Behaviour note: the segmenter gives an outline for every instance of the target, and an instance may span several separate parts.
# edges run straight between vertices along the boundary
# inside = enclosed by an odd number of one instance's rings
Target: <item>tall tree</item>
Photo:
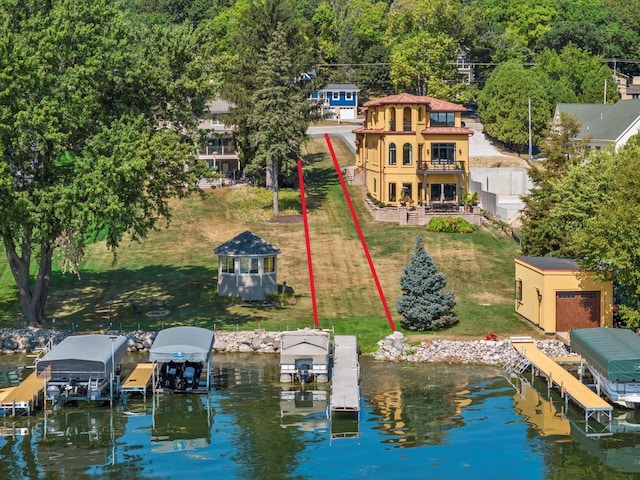
[[[558,196],[557,182],[565,176],[571,166],[581,164],[588,155],[588,138],[576,139],[581,127],[575,117],[562,112],[558,120],[552,121],[541,143],[541,153],[543,160],[529,168],[529,173],[533,186],[528,195],[523,198],[525,206],[522,212],[521,244],[522,252],[526,255],[544,256],[549,255],[570,255],[571,251],[570,237],[565,222],[559,220],[560,216],[550,215],[560,200]]]
[[[0,152],[0,233],[19,292],[19,298],[25,322],[31,325],[40,324],[45,320],[45,305],[50,285],[54,253],[59,256],[63,266],[75,270],[82,258],[86,234],[92,230],[106,230],[107,246],[115,248],[128,231],[137,239],[155,226],[160,217],[170,218],[167,200],[174,196],[183,196],[196,186],[200,171],[192,153],[188,135],[194,111],[202,107],[205,70],[198,60],[197,40],[189,29],[176,30],[135,28],[128,24],[118,6],[107,0],[54,0],[49,2],[0,0],[0,16],[3,20],[3,41],[0,47]]]
[[[542,132],[546,127],[551,110],[544,84],[544,80],[535,70],[527,69],[518,61],[512,60],[500,65],[496,68],[478,97],[479,114],[485,130],[489,135],[515,149],[521,151],[528,142],[529,125],[528,106],[528,100],[531,99],[531,124],[534,144],[537,144]]]
[[[246,167],[245,172],[249,175],[255,174],[266,168],[267,187],[273,190],[274,217],[279,216],[278,190],[280,174],[288,178],[295,170],[300,147],[306,137],[306,130],[310,109],[309,104],[303,91],[292,80],[292,65],[282,26],[278,25],[272,36],[272,41],[267,47],[264,59],[258,64],[257,73],[262,82],[251,97],[253,109],[247,123],[252,133],[250,139],[251,145],[255,151],[254,162]]]
[[[299,2],[293,0],[239,0],[228,11],[224,12],[224,28],[216,18],[213,23],[217,25],[219,32],[223,27],[226,39],[217,43],[221,49],[217,53],[220,60],[217,64],[222,69],[223,77],[222,96],[234,104],[230,114],[230,122],[236,127],[239,144],[239,153],[245,167],[253,163],[255,155],[255,123],[248,123],[254,109],[253,95],[261,86],[264,80],[258,75],[257,68],[266,59],[267,49],[273,41],[273,33],[278,29],[287,51],[287,58],[290,65],[291,80],[310,70],[313,56],[313,43],[310,32],[310,23],[301,15]],[[255,178],[260,184],[265,184],[266,178],[263,174]],[[277,107],[287,109],[285,105]]]
[[[587,219],[584,226],[574,237],[574,244],[577,256],[582,266],[599,271],[604,275],[613,272],[614,281],[630,309],[637,312],[640,308],[640,241],[638,234],[640,227],[640,149],[640,136],[636,135],[622,148],[617,153],[609,152],[607,158],[611,164],[607,170],[610,174],[606,183],[609,189],[603,193],[596,212]]]
[[[454,291],[445,291],[446,285],[446,276],[442,273],[437,271],[436,266],[431,257],[423,247],[422,237],[417,236],[415,249],[408,264],[400,278],[400,283],[402,294],[396,305],[397,311],[403,317],[401,323],[404,329],[422,331],[443,329],[457,324],[459,321],[453,309],[455,305]]]

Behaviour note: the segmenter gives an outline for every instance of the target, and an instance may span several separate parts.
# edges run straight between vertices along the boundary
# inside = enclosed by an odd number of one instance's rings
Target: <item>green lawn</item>
[[[88,247],[80,278],[54,270],[47,312],[57,319],[56,327],[89,330],[106,329],[110,321],[126,330],[159,328],[163,326],[190,324],[219,329],[259,329],[281,330],[313,325],[313,315],[302,223],[280,224],[270,222],[272,209],[270,193],[248,187],[216,189],[173,203],[174,217],[170,227],[152,232],[139,243],[123,241],[115,257],[101,241]],[[517,253],[517,246],[498,230],[484,229],[472,234],[444,234],[427,232],[423,227],[409,227],[373,222],[364,207],[362,187],[350,187],[350,192],[396,327],[400,328],[400,318],[395,311],[395,303],[400,294],[399,278],[412,253],[417,235],[423,236],[425,246],[441,271],[447,275],[448,286],[455,291],[460,325],[435,335],[459,338],[478,338],[492,332],[500,336],[515,334],[537,334],[533,328],[515,315],[513,305],[513,258]],[[308,145],[305,156],[306,184],[310,234],[320,325],[343,334],[358,334],[364,351],[374,350],[376,342],[391,331],[338,180],[323,139],[316,139]],[[250,230],[279,247],[279,283],[285,282],[294,292],[295,304],[280,307],[237,303],[216,297],[217,261],[212,249],[245,230]],[[0,262],[0,326],[19,326],[19,309],[11,276],[4,256]],[[281,194],[281,215],[300,211],[298,192],[283,190]],[[334,148],[342,166],[354,163],[353,156],[341,142],[334,140]],[[161,318],[150,318],[144,313],[156,309],[159,302],[164,302],[170,314]],[[416,341],[433,334],[415,336]]]

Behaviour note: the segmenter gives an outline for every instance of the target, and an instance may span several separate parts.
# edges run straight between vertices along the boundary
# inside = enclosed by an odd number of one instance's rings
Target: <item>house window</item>
[[[430,198],[432,202],[437,202],[452,201],[456,199],[456,184],[430,184]]]
[[[395,108],[391,108],[390,111],[390,129],[391,131],[395,131],[396,129],[396,113]]]
[[[420,106],[418,110],[418,120],[419,122],[423,122],[424,120],[424,107]]]
[[[403,111],[403,131],[412,131],[412,120],[411,118],[412,112],[410,107],[405,107]]]
[[[235,262],[233,257],[221,257],[221,272],[231,274],[235,273]]]
[[[431,150],[431,163],[439,165],[447,165],[455,163],[456,147],[455,143],[433,143]]]
[[[430,115],[430,127],[438,127],[447,126],[451,127],[455,126],[455,113],[446,113],[442,112],[438,113],[433,111]]]
[[[413,192],[412,187],[413,187],[412,183],[403,183],[402,190],[402,197],[410,200],[413,199]]]
[[[397,199],[396,183],[389,183],[389,202],[395,202]]]
[[[396,151],[396,147],[394,143],[389,144],[389,165],[391,165],[395,166],[397,162]]]
[[[353,99],[353,92],[346,92],[345,95],[345,99],[348,101],[352,101]]]
[[[333,100],[339,100],[340,96],[340,92],[333,92],[332,97]]]
[[[412,145],[410,144],[404,144],[403,149],[403,165],[412,165]]]
[[[259,258],[240,258],[240,274],[259,274]]]
[[[515,281],[515,300],[519,302],[523,301],[522,300],[522,281],[523,280],[519,279]]]
[[[270,273],[275,272],[275,256],[271,257],[265,257],[263,260],[263,273]]]

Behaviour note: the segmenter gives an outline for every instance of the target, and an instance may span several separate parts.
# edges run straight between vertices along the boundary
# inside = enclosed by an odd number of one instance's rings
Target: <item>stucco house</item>
[[[583,270],[574,259],[546,257],[523,257],[515,257],[515,311],[520,315],[547,333],[567,332],[574,328],[613,327],[613,285],[611,280],[600,280],[596,278],[594,272]]]
[[[378,201],[393,205],[422,203],[457,210],[462,201],[462,193],[469,190],[469,138],[474,132],[466,128],[462,119],[462,113],[466,110],[464,106],[429,97],[402,93],[370,101],[364,104],[365,116],[364,126],[354,130],[356,137],[356,169],[364,173],[366,187],[369,194]]]
[[[278,293],[277,272],[277,256],[282,252],[276,247],[249,231],[245,231],[214,249],[214,253],[218,256],[218,296],[237,296],[247,301],[256,301],[265,300],[269,294]]]
[[[633,99],[629,100],[621,100],[614,104],[558,104],[555,111],[554,121],[559,121],[560,113],[565,112],[574,116],[581,126],[581,130],[577,137],[581,139],[590,136],[589,147],[595,149],[605,149],[613,146],[616,150],[623,146],[630,138],[640,132],[640,99]]]

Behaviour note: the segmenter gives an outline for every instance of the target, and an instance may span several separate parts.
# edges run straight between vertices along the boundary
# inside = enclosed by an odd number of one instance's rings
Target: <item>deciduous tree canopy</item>
[[[0,193],[0,233],[19,292],[22,309],[26,323],[37,324],[44,321],[54,251],[59,254],[63,264],[73,270],[82,259],[86,234],[93,230],[105,231],[108,246],[115,248],[128,231],[136,238],[142,237],[161,217],[170,218],[167,198],[185,195],[196,183],[200,174],[192,154],[188,135],[194,112],[202,107],[209,85],[204,67],[199,61],[198,42],[189,28],[176,29],[133,27],[113,2],[102,0],[53,1],[49,2],[1,0],[0,6],[3,40],[0,50]],[[29,275],[33,266],[37,271],[34,279]]]

